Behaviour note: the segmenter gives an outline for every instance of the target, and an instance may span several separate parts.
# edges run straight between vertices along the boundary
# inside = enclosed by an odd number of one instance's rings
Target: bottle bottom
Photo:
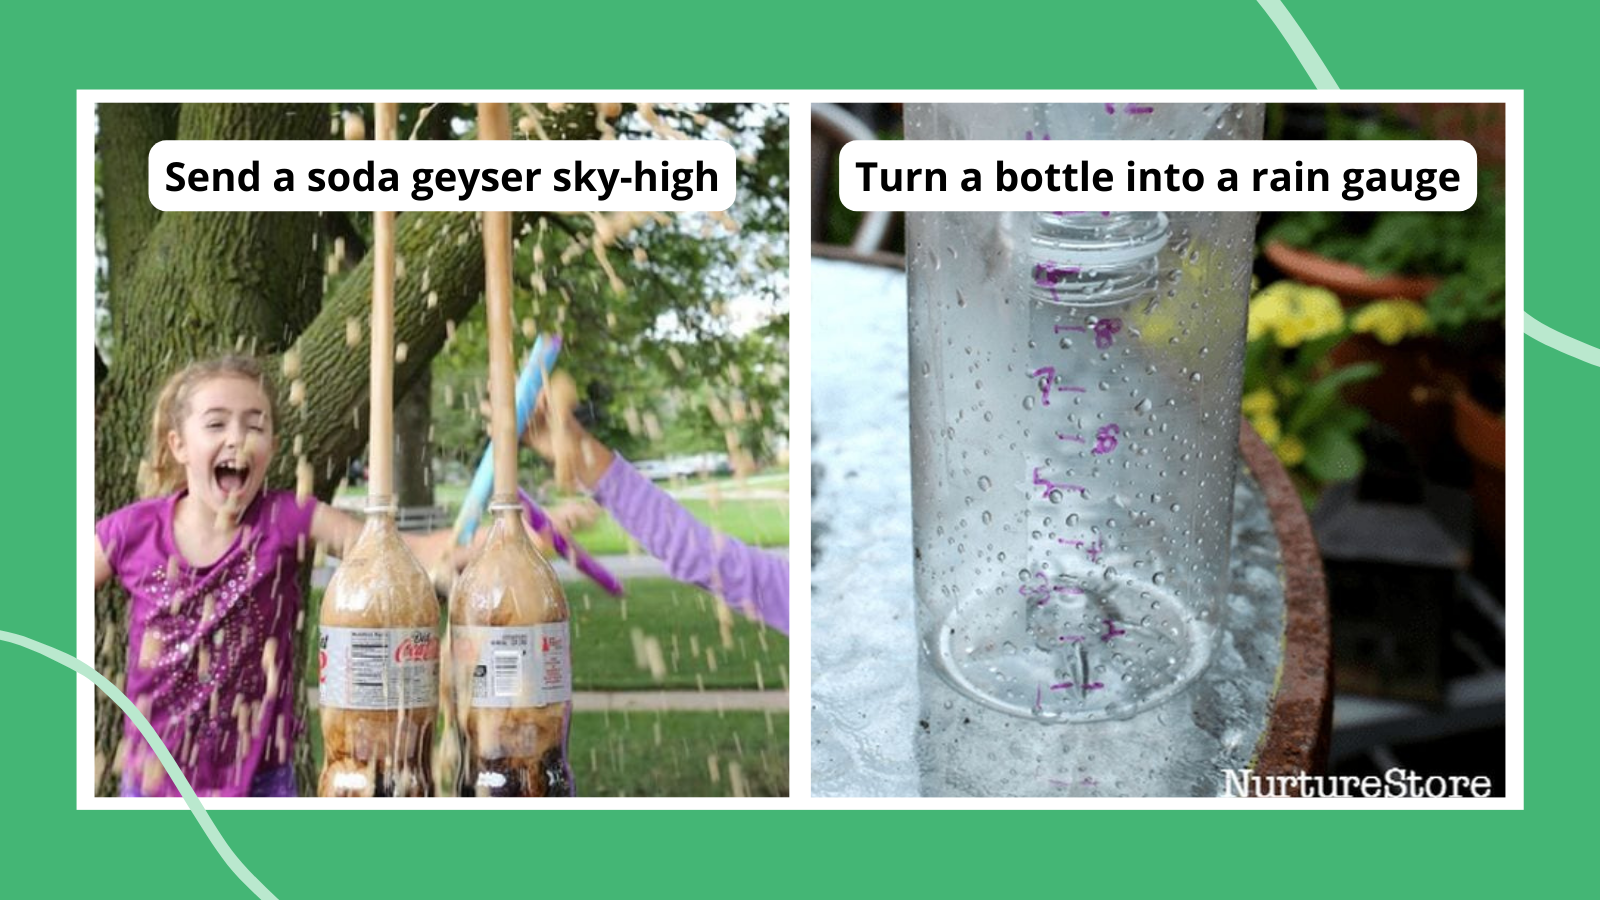
[[[538,758],[512,757],[474,760],[464,773],[458,784],[458,795],[465,797],[567,797],[575,795],[575,786],[563,751],[556,747]]]
[[[1209,661],[1217,630],[1173,594],[1140,592],[1136,611],[1116,593],[1096,594],[1080,591],[996,604],[994,596],[969,598],[941,622],[931,660],[939,674],[956,689],[991,709],[1047,723],[1087,722],[1130,717],[1170,699],[1198,677]]]

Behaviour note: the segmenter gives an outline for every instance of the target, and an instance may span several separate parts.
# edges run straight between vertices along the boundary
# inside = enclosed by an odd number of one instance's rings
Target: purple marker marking
[[[1114,115],[1116,111],[1114,104],[1110,103],[1104,104],[1105,110],[1108,115]]]
[[[1060,642],[1067,642],[1075,644],[1082,643],[1085,639],[1085,637],[1081,635],[1064,635],[1059,637]]]
[[[1154,112],[1154,108],[1150,106],[1138,106],[1130,103],[1125,106],[1124,110],[1127,114],[1138,115],[1150,114]]]
[[[1093,562],[1098,562],[1098,557],[1104,550],[1103,538],[1097,538],[1094,544],[1088,547],[1085,552]]]
[[[1084,545],[1084,542],[1080,540],[1077,541],[1058,538],[1058,542],[1064,545],[1082,549]]]
[[[1050,690],[1054,691],[1059,690],[1064,690],[1072,688],[1074,685],[1071,681],[1055,684],[1050,686]]]
[[[1113,342],[1113,336],[1122,330],[1122,320],[1118,318],[1101,319],[1094,323],[1095,342],[1097,349],[1105,349],[1111,346]]]
[[[1116,637],[1126,635],[1126,630],[1115,628],[1113,620],[1107,619],[1102,621],[1107,625],[1108,631],[1106,634],[1100,636],[1102,642],[1108,642]]]
[[[1053,299],[1059,302],[1060,298],[1055,286],[1067,276],[1076,274],[1082,270],[1076,266],[1062,266],[1050,260],[1035,264],[1033,271],[1034,282],[1035,286],[1049,288]]]
[[[1084,691],[1102,689],[1106,686],[1100,682],[1093,682],[1083,685]]]
[[[1061,432],[1056,433],[1058,439],[1080,443],[1085,443],[1086,441],[1083,437],[1074,435],[1068,435]]]
[[[1120,432],[1120,427],[1113,423],[1098,429],[1096,436],[1096,445],[1092,451],[1092,455],[1104,455],[1109,453],[1117,447],[1117,436]]]
[[[1040,387],[1042,394],[1042,405],[1049,406],[1049,396],[1055,377],[1055,368],[1050,366],[1046,366],[1038,369],[1031,373],[1029,377],[1037,379],[1043,375],[1046,379]]]
[[[1039,472],[1039,467],[1035,467],[1033,471],[1033,484],[1041,486],[1044,488],[1040,499],[1049,499],[1050,492],[1057,489],[1063,489],[1078,492],[1082,498],[1087,499],[1087,489],[1081,486],[1069,484],[1059,484],[1040,477]]]
[[[1058,334],[1064,331],[1070,331],[1082,333],[1087,332],[1087,327],[1083,326],[1055,325],[1052,332]]]

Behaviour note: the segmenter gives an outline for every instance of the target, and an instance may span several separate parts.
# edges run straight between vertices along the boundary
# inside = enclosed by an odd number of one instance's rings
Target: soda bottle
[[[564,594],[554,570],[537,551],[524,529],[521,506],[514,497],[496,496],[488,509],[492,520],[482,549],[457,582],[450,600],[449,627],[451,678],[461,760],[457,789],[461,796],[557,797],[575,795],[566,749],[571,713],[570,617]]]
[[[326,589],[320,611],[319,695],[325,760],[319,783],[320,797],[417,797],[433,795],[431,756],[438,706],[440,642],[438,634],[440,613],[431,578],[401,540],[394,518],[395,508],[382,498],[373,498],[361,536],[345,555]]]

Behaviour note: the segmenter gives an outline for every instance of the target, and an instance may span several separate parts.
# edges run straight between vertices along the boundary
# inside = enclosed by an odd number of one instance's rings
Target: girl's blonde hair
[[[170,376],[158,394],[151,417],[148,456],[140,462],[139,483],[141,495],[146,498],[173,493],[186,483],[185,472],[172,453],[168,440],[168,433],[181,430],[189,411],[189,403],[196,389],[205,382],[220,377],[235,377],[257,382],[267,400],[269,424],[276,422],[277,403],[273,384],[265,375],[259,362],[252,357],[229,354],[194,362]]]

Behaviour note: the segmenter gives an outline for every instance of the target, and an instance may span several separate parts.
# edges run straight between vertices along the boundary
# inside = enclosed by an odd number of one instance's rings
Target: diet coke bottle
[[[324,797],[416,797],[433,795],[431,757],[438,706],[440,642],[438,604],[431,579],[400,538],[394,518],[395,508],[384,498],[371,499],[364,529],[355,544],[349,548],[328,585],[320,610],[319,700],[325,756],[318,794]]]
[[[482,550],[457,581],[450,600],[450,666],[456,724],[462,743],[458,792],[464,796],[555,797],[575,794],[566,748],[571,712],[571,661],[568,605],[555,572],[534,547],[523,526],[521,505],[513,498],[496,498],[490,506],[492,522]]]

